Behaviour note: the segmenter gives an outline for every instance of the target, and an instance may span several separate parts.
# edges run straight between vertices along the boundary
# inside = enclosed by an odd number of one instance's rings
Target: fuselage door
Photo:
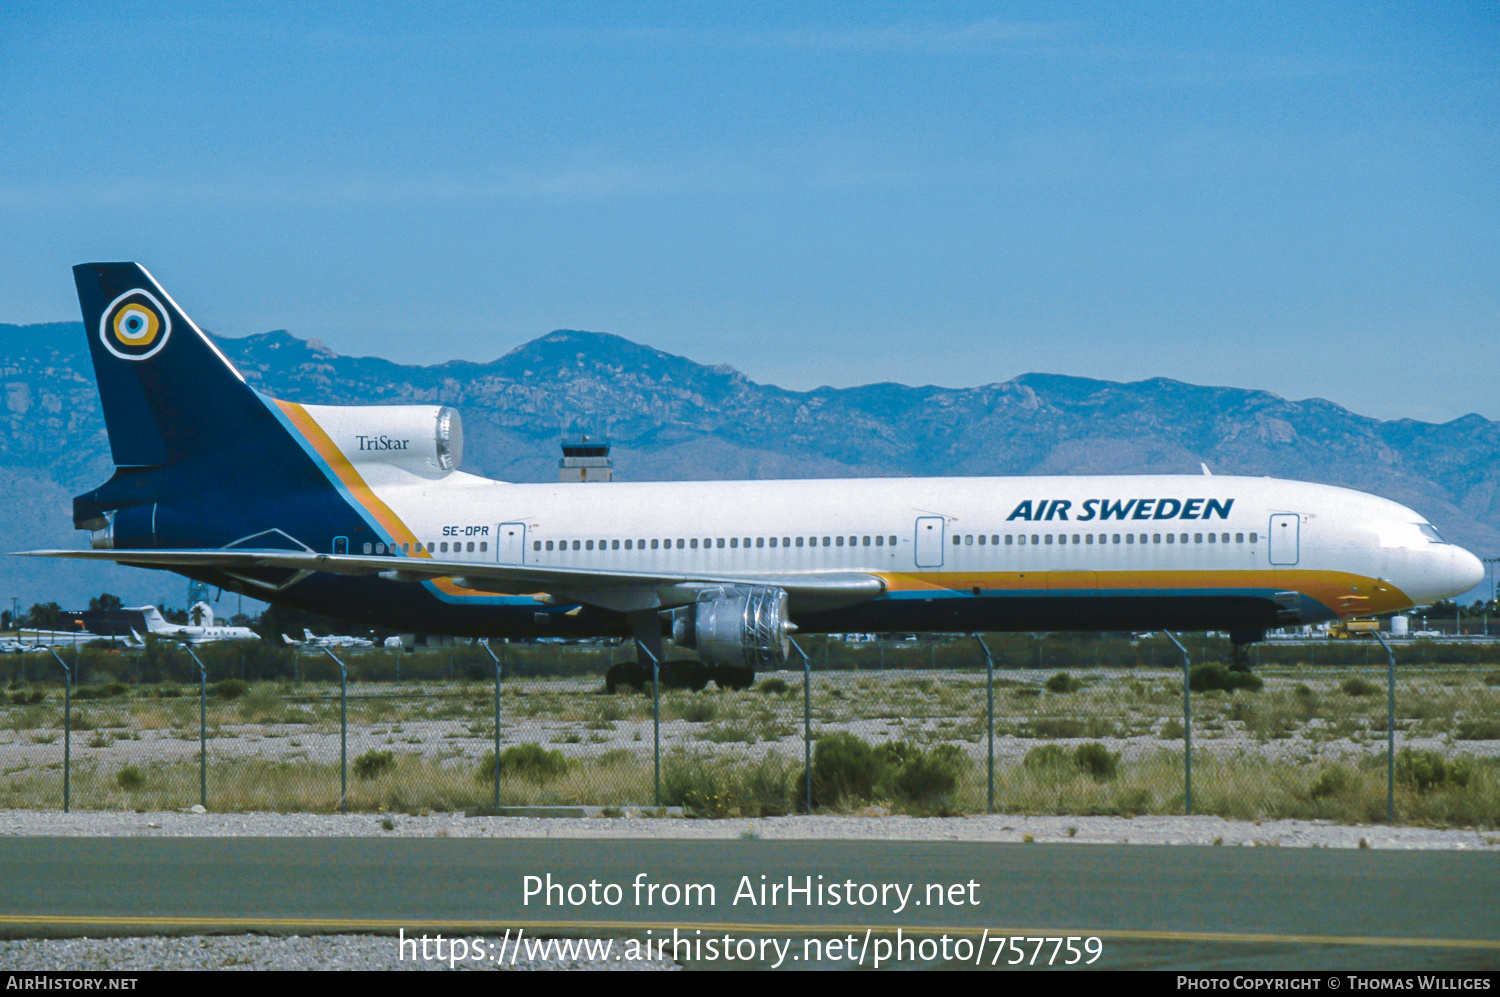
[[[915,524],[915,563],[918,568],[927,568],[942,567],[944,560],[944,543],[945,521],[944,517],[918,517]]]
[[[1288,566],[1297,564],[1300,558],[1299,542],[1300,518],[1298,514],[1275,514],[1270,517],[1269,542],[1269,561],[1271,565]]]
[[[497,563],[508,564],[519,564],[524,562],[525,525],[521,523],[502,523],[497,526],[495,547]]]
[[[348,537],[344,536],[338,536],[333,538],[333,554],[337,555],[349,553],[348,547],[349,543]]]

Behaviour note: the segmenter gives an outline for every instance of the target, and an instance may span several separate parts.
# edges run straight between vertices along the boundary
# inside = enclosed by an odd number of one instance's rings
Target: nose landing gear
[[[1230,630],[1230,636],[1232,647],[1232,659],[1229,666],[1230,670],[1235,672],[1250,673],[1252,669],[1248,648],[1250,644],[1265,640],[1265,629],[1246,629],[1244,630]]]

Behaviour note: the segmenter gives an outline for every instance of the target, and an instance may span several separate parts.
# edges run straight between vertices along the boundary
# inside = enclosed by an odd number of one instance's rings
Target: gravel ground
[[[271,937],[254,935],[169,937],[46,939],[0,941],[0,971],[254,970],[449,970],[448,962],[398,958],[398,944],[395,938],[365,935]],[[681,968],[669,961],[634,961],[621,958],[621,945],[617,940],[613,946],[614,958],[603,960],[517,958],[513,965],[507,956],[502,966],[492,962],[455,961],[454,969],[562,970],[668,970]]]
[[[1500,832],[1377,825],[1343,825],[1322,821],[1233,821],[1211,816],[1076,817],[987,815],[951,818],[919,818],[886,815],[875,807],[862,815],[710,820],[638,817],[604,818],[467,817],[451,813],[425,815],[119,812],[0,811],[0,836],[305,837],[600,838],[821,840],[882,839],[896,841],[954,841],[1111,843],[1405,849],[1490,850],[1500,855]]]

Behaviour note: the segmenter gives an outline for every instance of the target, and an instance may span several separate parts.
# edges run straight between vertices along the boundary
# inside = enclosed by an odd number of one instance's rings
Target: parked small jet
[[[350,636],[330,635],[321,637],[313,634],[310,629],[304,628],[304,639],[297,640],[283,633],[282,638],[288,645],[295,646],[343,648],[367,648],[375,646],[373,640]]]
[[[125,607],[129,610],[142,613],[149,633],[159,638],[185,641],[193,644],[240,640],[260,640],[260,635],[250,628],[241,626],[216,626],[211,606],[204,602],[197,602],[190,611],[189,618],[201,622],[197,625],[180,625],[167,622],[156,606]],[[132,634],[138,641],[142,637],[132,629]]]

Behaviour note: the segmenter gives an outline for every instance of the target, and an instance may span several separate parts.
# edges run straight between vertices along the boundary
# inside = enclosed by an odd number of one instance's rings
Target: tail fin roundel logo
[[[171,332],[171,324],[167,311],[153,295],[144,289],[136,288],[121,294],[105,309],[101,319],[100,334],[102,343],[111,354],[122,359],[134,361],[144,360],[154,355],[164,347]]]

